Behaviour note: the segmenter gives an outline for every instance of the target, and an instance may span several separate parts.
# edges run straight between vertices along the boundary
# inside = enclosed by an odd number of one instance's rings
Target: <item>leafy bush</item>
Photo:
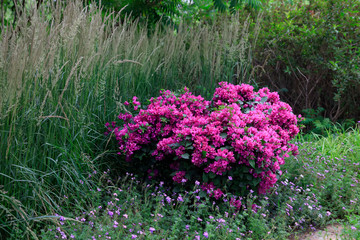
[[[118,116],[124,123],[117,127],[114,122],[111,127],[107,122],[108,130],[114,132],[119,145],[120,155],[124,155],[126,160],[131,163],[131,170],[141,174],[144,179],[168,179],[172,177],[173,185],[192,186],[189,182],[202,182],[202,190],[217,199],[222,198],[225,191],[238,195],[243,195],[251,189],[257,190],[261,193],[265,193],[277,182],[277,175],[281,175],[280,165],[284,164],[284,158],[289,156],[290,152],[297,154],[297,147],[289,142],[299,131],[297,125],[297,119],[289,105],[280,101],[277,93],[271,92],[266,88],[261,89],[257,92],[253,91],[253,87],[247,84],[237,85],[221,82],[220,87],[216,89],[212,101],[206,101],[200,96],[195,96],[186,88],[181,93],[174,93],[168,90],[162,91],[159,97],[150,99],[150,103],[147,107],[140,109],[141,104],[135,96],[132,101],[135,113],[125,112]],[[233,199],[233,204],[240,207],[240,202]]]
[[[360,70],[359,72],[360,54],[359,48],[360,44],[360,2],[356,0],[304,1],[299,0],[289,4],[281,4],[277,1],[273,1],[265,12],[261,31],[259,35],[254,57],[256,65],[262,65],[258,75],[258,81],[274,90],[279,91],[281,98],[292,106],[295,112],[299,113],[304,109],[313,109],[324,108],[323,117],[328,118],[332,121],[355,118],[360,115]]]

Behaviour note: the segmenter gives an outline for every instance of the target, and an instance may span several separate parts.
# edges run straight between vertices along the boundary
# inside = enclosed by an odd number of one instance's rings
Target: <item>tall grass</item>
[[[9,26],[1,32],[0,43],[0,185],[4,186],[1,192],[0,231],[7,231],[28,232],[30,220],[41,219],[42,215],[61,211],[59,206],[64,195],[72,195],[70,203],[79,206],[91,200],[84,192],[93,187],[96,180],[87,175],[97,169],[105,157],[113,154],[104,150],[107,143],[103,140],[103,123],[113,119],[119,111],[121,102],[135,95],[143,99],[156,95],[161,88],[175,90],[185,86],[207,97],[218,81],[227,81],[236,83],[252,81],[250,64],[251,45],[248,41],[248,30],[250,22],[241,22],[235,17],[221,21],[213,26],[179,26],[177,30],[157,25],[154,32],[149,33],[147,29],[136,22],[121,20],[116,13],[110,13],[104,18],[97,7],[91,6],[84,8],[79,1],[69,2],[64,6],[60,1],[55,1],[52,6],[43,6],[39,9],[33,8],[29,14],[23,14],[15,29]]]

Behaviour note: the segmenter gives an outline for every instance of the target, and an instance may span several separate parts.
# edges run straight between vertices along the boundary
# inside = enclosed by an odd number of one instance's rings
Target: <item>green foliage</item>
[[[342,235],[343,238],[348,239],[360,239],[360,230],[359,232],[360,226],[360,214],[358,211],[357,213],[353,211],[347,211],[348,213],[346,216],[347,221],[348,222],[344,223],[344,229]]]
[[[262,5],[262,0],[229,0],[231,1],[225,0],[213,0],[215,8],[223,12],[227,10],[228,8],[231,13],[234,13],[236,9],[237,9],[244,4],[246,6],[255,9],[259,9]]]
[[[264,19],[262,23],[262,30],[259,36],[254,59],[259,68],[258,81],[280,92],[282,100],[290,103],[296,112],[306,109],[316,109],[321,108],[325,109],[323,117],[332,120],[356,118],[360,115],[360,73],[359,69],[360,57],[360,9],[360,4],[358,0],[322,1],[294,1],[288,4],[282,4],[277,1],[270,1],[264,15]]]
[[[179,8],[182,4],[182,0],[164,0],[166,1],[158,0],[149,1],[147,0],[107,0],[99,1],[97,0],[96,2],[108,11],[113,11],[117,12],[121,11],[122,16],[130,16],[134,19],[140,19],[140,21],[147,22],[153,25],[160,21],[166,24],[172,22],[171,18],[175,15],[179,13]]]
[[[291,234],[295,238],[302,232],[324,226],[333,219],[339,220],[345,216],[344,223],[345,229],[343,234],[345,238],[357,238],[358,232],[353,229],[359,227],[358,222],[359,206],[357,202],[359,198],[359,177],[356,172],[360,151],[360,133],[357,128],[349,132],[339,132],[339,136],[327,137],[321,137],[314,135],[313,142],[307,143],[299,138],[300,154],[285,164],[287,169],[279,180],[279,184],[266,196],[258,196],[251,193],[242,199],[242,210],[237,212],[225,201],[214,203],[195,186],[193,190],[183,193],[173,193],[166,188],[164,183],[157,185],[146,185],[139,181],[131,174],[127,174],[115,181],[105,174],[103,184],[93,195],[94,202],[89,204],[87,210],[82,212],[72,211],[62,213],[65,220],[59,222],[59,216],[51,216],[56,223],[50,223],[42,229],[41,239],[53,239],[55,234],[60,235],[57,226],[69,237],[71,233],[78,238],[88,239],[92,237],[106,234],[114,239],[132,239],[135,234],[137,239],[193,239],[199,236],[201,240],[206,232],[209,239],[234,239],[240,236],[246,239],[288,239]],[[325,196],[333,196],[331,201]]]
[[[303,110],[304,116],[304,120],[300,123],[304,125],[303,133],[305,133],[305,134],[310,132],[324,136],[328,136],[328,134],[333,134],[333,132],[338,132],[339,128],[340,128],[344,131],[349,129],[355,126],[355,119],[348,119],[334,123],[328,118],[324,117],[324,113],[325,109],[321,107],[320,106],[317,110],[311,109],[305,109]]]
[[[72,218],[91,207],[105,206],[114,196],[108,196],[104,189],[116,191],[113,185],[98,179],[105,179],[101,174],[94,176],[93,171],[100,168],[101,164],[116,158],[116,152],[105,152],[111,143],[104,141],[102,123],[113,119],[121,108],[120,101],[136,94],[144,99],[157,94],[163,88],[174,90],[186,85],[204,96],[210,95],[218,80],[249,83],[253,81],[249,61],[251,50],[248,38],[247,25],[234,16],[218,19],[215,26],[182,25],[176,33],[174,28],[157,31],[149,37],[147,29],[133,22],[121,21],[118,15],[106,16],[91,4],[85,10],[79,1],[61,5],[60,1],[56,1],[57,6],[43,5],[36,11],[29,7],[17,21],[17,29],[1,28],[0,45],[0,182],[4,186],[0,192],[0,239],[29,239],[45,225],[59,226],[57,213],[66,216],[81,229],[86,227]],[[304,96],[305,92],[306,80],[292,80],[302,77],[296,66],[302,73],[315,74],[322,79],[309,97],[310,108],[299,100],[297,109],[324,107],[323,118],[333,119],[339,106],[343,111],[339,118],[358,117],[358,90],[356,76],[358,69],[358,6],[356,2],[347,1],[329,2],[318,1],[307,7],[315,12],[306,12],[307,5],[298,8],[292,16],[290,11],[281,11],[285,6],[274,7],[275,17],[265,16],[269,20],[264,26],[258,54],[267,52],[263,49],[273,50],[279,64],[274,59],[264,68],[271,78],[282,80],[277,84],[267,84],[276,89],[283,89],[283,101],[295,96]],[[358,198],[359,186],[353,179],[359,180],[358,165],[360,140],[358,131],[346,133],[340,129],[331,132],[326,139],[314,134],[306,136],[316,140],[303,148],[317,147],[314,151],[328,156],[325,161],[317,161],[315,152],[306,153],[288,165],[288,171],[283,177],[297,178],[296,184],[309,185],[312,193],[319,194],[319,201],[338,219],[347,214],[346,233],[357,238],[351,226],[358,228],[359,205],[349,201]],[[188,204],[163,207],[160,200],[154,200],[152,195],[136,189],[120,197],[125,207],[134,210],[127,213],[137,217],[126,221],[131,224],[143,220],[149,225],[155,223],[151,215],[157,209],[166,218],[156,223],[159,228],[164,227],[159,236],[176,238],[187,224],[195,227],[189,235],[193,239],[197,231],[207,230],[212,239],[234,239],[225,228],[216,228],[218,224],[203,224],[209,218],[208,212],[216,212],[218,219],[226,217],[208,202],[209,208],[188,208]],[[229,226],[247,235],[251,229],[258,238],[265,236],[264,231],[269,231],[268,239],[282,239],[289,235],[289,224],[296,224],[286,214],[286,204],[292,195],[291,188],[280,188],[284,198],[277,197],[276,193],[269,199],[250,200],[242,204],[250,210],[253,203],[259,204],[258,214],[267,214],[265,219],[251,211],[244,211],[229,220]],[[12,1],[3,1],[6,10],[4,20],[6,26],[13,23]],[[200,10],[209,15],[209,19],[217,15],[212,3]],[[316,174],[327,169],[326,162],[335,168],[327,174],[326,183]],[[307,211],[308,224],[322,225],[323,219],[310,219],[312,215]],[[110,224],[111,219],[102,217],[98,221]],[[98,230],[88,228],[88,238]],[[194,196],[184,200],[191,204],[196,201]],[[323,79],[331,79],[325,84],[319,85]],[[328,21],[320,20],[324,14],[328,17]],[[345,155],[352,165],[343,161]],[[289,51],[290,60],[287,59],[285,50]],[[101,186],[102,192],[92,191]],[[132,209],[132,198],[137,199]],[[187,216],[179,220],[182,213]],[[308,64],[299,66],[301,61]],[[304,178],[299,179],[299,174],[303,174]],[[138,214],[143,210],[147,215]],[[202,218],[203,222],[198,221],[196,217]],[[267,209],[268,204],[274,207]]]
[[[144,26],[132,21],[120,21],[120,15],[114,14],[106,19],[94,5],[84,8],[80,0],[52,6],[41,5],[38,10],[28,11],[19,18],[16,29],[8,28],[0,34],[0,182],[9,197],[13,197],[21,203],[29,219],[38,216],[47,215],[88,205],[93,197],[87,193],[97,181],[87,176],[107,162],[114,162],[116,151],[110,152],[104,149],[111,149],[103,134],[104,128],[103,123],[115,118],[121,107],[120,100],[136,95],[143,99],[156,95],[160,89],[178,89],[186,85],[197,90],[197,94],[205,94],[213,91],[219,80],[225,80],[236,83],[248,81],[250,72],[247,58],[250,46],[242,44],[247,38],[246,25],[235,18],[224,21],[218,27],[181,25],[176,33],[174,28],[164,28],[161,32],[158,24],[150,37]],[[3,207],[11,212],[18,224],[16,229],[27,232],[28,222],[33,228],[35,221],[23,221],[20,213],[9,202]],[[0,214],[1,234],[8,238],[6,232],[16,228],[7,221],[10,215]],[[61,199],[66,195],[76,207],[64,204]]]

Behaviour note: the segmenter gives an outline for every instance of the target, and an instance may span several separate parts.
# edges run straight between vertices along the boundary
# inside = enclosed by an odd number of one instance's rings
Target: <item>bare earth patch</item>
[[[288,240],[345,240],[342,238],[340,238],[341,233],[343,229],[342,225],[338,224],[331,224],[333,225],[328,225],[325,229],[321,230],[318,230],[314,232],[308,232],[293,236]]]

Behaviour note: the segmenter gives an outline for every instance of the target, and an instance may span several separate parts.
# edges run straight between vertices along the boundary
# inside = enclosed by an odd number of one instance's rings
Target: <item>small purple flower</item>
[[[188,225],[185,226],[186,230],[189,230],[190,226]]]
[[[65,219],[62,215],[59,219],[60,221],[64,221]]]
[[[200,236],[196,235],[195,238],[195,240],[200,240]]]
[[[331,214],[330,210],[329,212],[328,210],[326,213],[327,216],[330,216]]]
[[[352,231],[353,230],[357,230],[357,229],[355,226],[351,226]]]
[[[178,201],[179,202],[183,202],[184,201],[181,195],[179,195],[177,199]]]
[[[112,211],[108,211],[108,215],[112,217],[114,213]]]
[[[136,239],[137,237],[137,235],[133,234],[132,235],[131,239]]]
[[[123,217],[128,218],[128,215],[126,214],[124,214]]]
[[[199,186],[200,184],[200,182],[196,180],[195,183],[195,185]]]
[[[231,182],[233,180],[232,176],[228,176],[228,178]]]
[[[204,232],[203,235],[205,238],[209,238],[207,237],[209,236],[207,232]]]
[[[155,228],[151,227],[150,226],[149,230],[152,234],[155,230]]]

